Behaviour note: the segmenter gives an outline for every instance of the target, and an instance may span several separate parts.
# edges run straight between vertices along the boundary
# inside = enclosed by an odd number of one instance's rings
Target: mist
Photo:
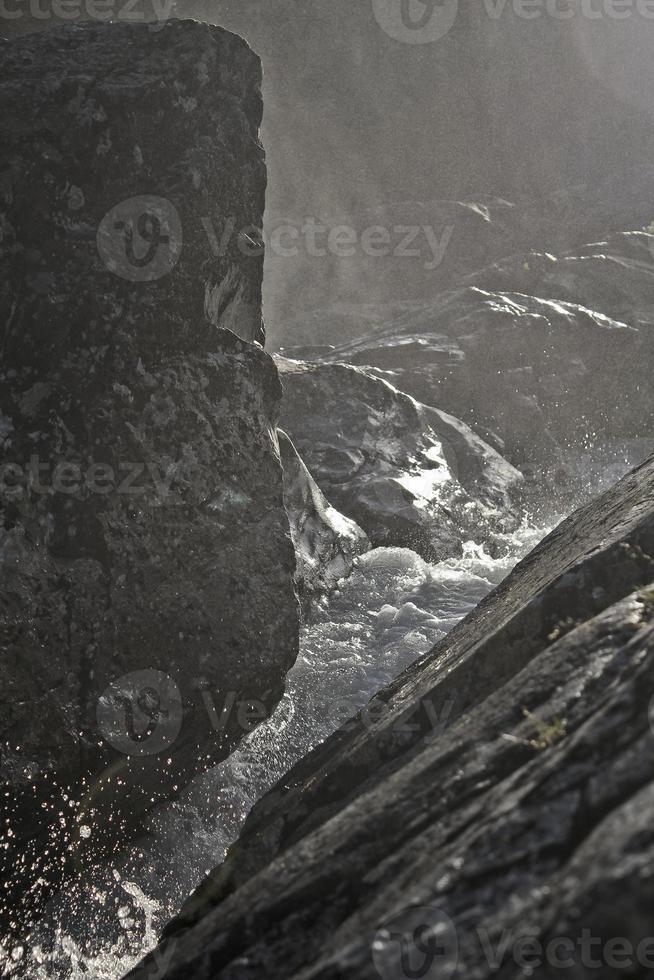
[[[13,980],[346,977],[350,980],[401,980],[420,975],[484,979],[559,968],[551,943],[582,950],[578,977],[610,976],[614,951],[651,949],[654,651],[654,0],[0,0],[0,761],[2,768],[0,971]],[[599,941],[607,970],[586,967],[586,936]],[[525,942],[539,943],[542,963],[520,957]]]
[[[332,226],[348,222],[360,230],[372,224],[413,225],[418,211],[437,201],[504,199],[529,209],[531,224],[543,224],[552,210],[551,194],[582,182],[590,191],[610,175],[627,181],[654,160],[650,125],[654,88],[654,69],[650,55],[654,24],[631,7],[625,20],[601,15],[599,0],[585,8],[570,3],[571,19],[559,19],[550,12],[566,11],[568,4],[527,6],[525,17],[516,3],[460,2],[451,29],[431,44],[404,44],[383,31],[371,4],[362,0],[307,0],[176,3],[173,15],[198,18],[230,28],[245,37],[260,55],[264,66],[264,118],[262,137],[267,150],[269,173],[266,224],[268,234],[287,221],[299,228],[309,216]],[[295,257],[268,251],[264,295],[270,343],[293,341],[287,322],[336,303],[368,303],[425,299],[456,281],[451,270],[425,275],[423,254],[418,263],[405,263],[403,291],[395,279],[388,288],[388,265],[356,256],[335,261],[306,254],[306,243]],[[439,238],[452,222],[435,213],[433,224]],[[429,7],[411,0],[413,17]],[[465,233],[455,225],[452,246]],[[488,245],[487,260],[494,258],[493,245]]]

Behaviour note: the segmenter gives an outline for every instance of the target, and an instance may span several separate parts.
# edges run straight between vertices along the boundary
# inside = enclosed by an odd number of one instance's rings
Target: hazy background
[[[374,15],[373,0],[177,0],[171,15],[197,18],[224,26],[245,36],[263,60],[265,109],[263,133],[269,164],[267,231],[287,220],[300,229],[308,217],[361,229],[379,224],[385,227],[428,223],[439,237],[453,228],[446,260],[435,269],[424,268],[432,255],[410,262],[351,257],[312,257],[302,245],[293,258],[267,251],[265,306],[270,345],[292,341],[298,320],[315,319],[315,340],[325,340],[321,310],[337,304],[372,304],[421,299],[446,286],[470,264],[476,268],[531,237],[544,248],[548,236],[539,223],[553,220],[560,234],[564,224],[551,198],[563,189],[579,184],[606,197],[602,182],[611,175],[623,189],[654,160],[651,118],[654,87],[654,0],[578,0],[569,4],[574,18],[561,21],[547,12],[544,0],[533,20],[516,15],[515,0],[461,0],[452,29],[435,42],[417,45],[399,42],[383,31]],[[453,209],[442,201],[480,202],[496,212],[491,218]],[[26,17],[6,22],[7,30],[42,28],[62,23]],[[405,0],[415,17],[426,10],[421,0]],[[137,11],[152,18],[152,0],[141,0]],[[572,214],[571,226],[580,225],[584,215]],[[493,3],[500,3],[498,17],[489,15]],[[386,0],[390,9],[403,0]]]
[[[265,298],[269,339],[291,341],[297,319],[337,303],[371,303],[420,298],[448,284],[468,252],[488,247],[488,259],[495,257],[492,244],[479,243],[489,230],[465,226],[435,202],[457,200],[486,202],[500,197],[531,211],[520,231],[551,215],[551,194],[576,183],[599,187],[608,175],[630,174],[653,161],[650,115],[654,88],[654,20],[644,18],[633,3],[625,20],[615,20],[610,3],[571,4],[573,20],[559,21],[542,8],[538,19],[522,19],[509,2],[495,19],[480,0],[460,3],[454,24],[445,37],[423,45],[404,44],[386,35],[374,17],[372,0],[188,0],[176,4],[175,13],[221,24],[245,36],[263,59],[265,107],[263,135],[269,160],[268,230],[285,218],[298,225],[308,216],[334,223],[344,220],[359,230],[376,222],[389,227],[428,220],[439,235],[450,225],[455,228],[448,261],[431,274],[420,261],[409,263],[313,257],[304,253],[288,258],[268,250]],[[318,315],[314,340],[324,341],[319,325],[327,319]],[[424,5],[411,0],[415,16]],[[483,265],[483,256],[475,255],[473,266]]]

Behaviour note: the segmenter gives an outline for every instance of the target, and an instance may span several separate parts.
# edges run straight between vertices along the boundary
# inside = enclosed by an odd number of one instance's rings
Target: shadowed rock
[[[255,807],[224,865],[205,882],[167,931],[168,939],[129,976],[138,980],[165,960],[166,979],[277,976],[397,978],[410,955],[413,968],[425,963],[425,936],[438,939],[438,968],[445,976],[513,977],[528,938],[538,940],[540,976],[560,975],[548,944],[565,938],[575,977],[615,976],[615,939],[627,941],[635,968],[651,950],[654,755],[649,703],[654,693],[654,461],[652,457],[610,490],[560,524],[464,622],[373,700],[369,709],[305,758]],[[593,937],[595,956],[590,966],[583,938]]]
[[[221,29],[188,21],[172,21],[155,29],[129,24],[70,26],[0,41],[0,106],[4,123],[0,163],[0,316],[5,327],[2,341],[3,363],[15,367],[84,347],[102,356],[104,346],[150,344],[164,352],[209,335],[215,326],[227,327],[246,339],[262,340],[261,293],[263,250],[255,229],[261,227],[266,181],[264,154],[258,135],[262,112],[260,62],[244,40]]]
[[[308,613],[311,600],[330,590],[351,571],[355,558],[370,549],[370,542],[361,528],[353,521],[343,516],[329,503],[309,472],[290,439],[282,430],[277,430],[284,476],[284,499],[297,561],[296,587]]]
[[[0,90],[5,135],[0,153],[1,194],[0,301],[5,328],[0,392],[3,465],[0,485],[2,580],[0,592],[2,817],[2,923],[16,929],[65,876],[118,849],[158,801],[176,796],[191,777],[227,755],[244,734],[236,719],[214,726],[205,700],[256,699],[273,711],[298,648],[298,611],[293,582],[295,563],[285,508],[276,430],[281,390],[274,363],[253,340],[261,339],[261,261],[235,250],[213,260],[200,219],[215,208],[241,222],[260,221],[265,183],[263,153],[258,140],[260,66],[245,42],[219,29],[176,22],[153,34],[146,27],[92,26],[2,42]],[[153,271],[168,249],[181,246],[175,266],[155,282],[132,275],[111,237],[113,228],[141,259],[150,237],[159,248],[136,269]],[[142,214],[114,210],[115,223],[102,222],[104,213],[135,194],[158,197]],[[179,216],[184,239],[176,240],[170,203]]]
[[[406,546],[415,550],[428,559],[438,559],[462,553],[462,544],[482,522],[490,530],[516,526],[512,498],[522,479],[520,474],[465,424],[439,410],[426,406],[365,371],[343,364],[317,364],[277,358],[284,389],[282,422],[324,494],[340,511],[361,525],[375,546]]]
[[[633,304],[624,320],[605,312],[601,296],[596,296],[598,306],[589,307],[560,295],[582,292],[575,277],[599,276],[599,259],[585,263],[583,257],[558,263],[555,257],[534,255],[534,268],[550,267],[549,278],[560,284],[554,289],[540,278],[543,294],[501,288],[518,278],[517,288],[527,287],[533,257],[526,254],[519,275],[489,271],[471,278],[485,282],[442,294],[429,304],[405,313],[380,328],[324,355],[329,362],[346,362],[370,368],[426,404],[438,405],[460,417],[483,437],[503,448],[508,460],[528,472],[545,471],[552,477],[561,467],[564,452],[574,447],[601,446],[604,439],[640,437],[644,419],[654,418],[654,404],[649,377],[654,348],[652,324],[635,315]],[[641,268],[641,292],[652,287],[654,266]],[[629,289],[630,269],[614,270],[624,295]]]

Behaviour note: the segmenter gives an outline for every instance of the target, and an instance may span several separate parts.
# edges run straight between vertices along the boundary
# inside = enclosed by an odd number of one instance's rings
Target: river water
[[[252,732],[230,758],[194,781],[176,803],[161,807],[151,818],[147,834],[105,875],[81,891],[70,889],[52,901],[47,918],[5,965],[8,974],[38,980],[118,980],[155,945],[159,931],[189,893],[211,868],[220,863],[229,844],[235,839],[252,805],[298,760],[364,706],[371,696],[427,651],[467,614],[550,529],[524,523],[515,533],[493,538],[493,557],[481,542],[466,541],[461,557],[432,565],[407,548],[376,548],[359,559],[351,575],[314,609],[313,616],[302,632],[300,657],[288,676],[286,693],[272,717]]]

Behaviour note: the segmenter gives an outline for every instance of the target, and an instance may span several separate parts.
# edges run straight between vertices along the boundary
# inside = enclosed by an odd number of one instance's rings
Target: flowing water
[[[467,614],[558,521],[557,512],[569,510],[624,474],[652,447],[649,441],[615,449],[570,455],[579,488],[574,500],[559,501],[553,516],[522,524],[515,532],[502,535],[481,519],[476,541],[465,542],[461,556],[431,565],[410,549],[378,547],[358,559],[352,574],[314,608],[310,621],[302,630],[299,659],[288,675],[285,694],[273,715],[247,736],[229,759],[193,781],[177,802],[161,806],[151,817],[142,838],[92,882],[67,888],[52,901],[44,917],[20,947],[0,950],[0,970],[14,980],[118,980],[155,946],[162,927],[179,908],[185,897],[223,858],[227,847],[235,840],[252,805],[303,756],[354,715],[380,689],[433,646]]]
[[[176,803],[163,806],[152,816],[146,835],[102,878],[82,890],[67,890],[52,902],[47,916],[22,947],[11,951],[4,968],[9,976],[29,976],[31,980],[111,980],[122,977],[156,942],[158,931],[207,872],[221,861],[228,846],[236,837],[251,807],[291,766],[366,704],[372,695],[433,646],[494,587],[548,530],[525,523],[514,534],[494,538],[492,557],[481,543],[466,542],[462,557],[431,565],[407,548],[376,548],[360,558],[348,579],[315,609],[311,622],[303,628],[300,657],[288,676],[286,693],[273,716],[250,734],[230,758],[194,781]]]

